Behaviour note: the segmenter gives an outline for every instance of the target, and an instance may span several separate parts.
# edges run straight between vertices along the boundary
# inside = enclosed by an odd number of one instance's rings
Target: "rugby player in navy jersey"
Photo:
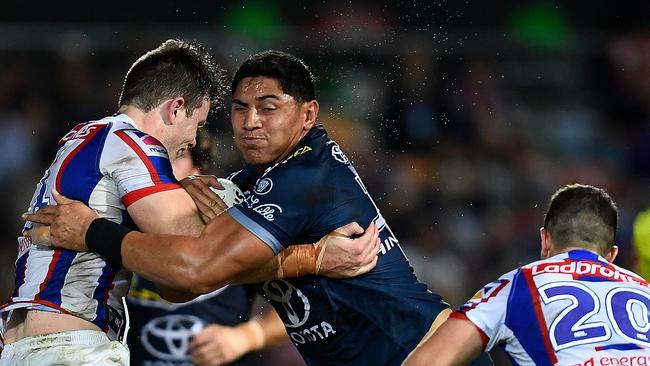
[[[118,104],[120,111],[111,116],[79,124],[62,138],[56,155],[35,188],[28,210],[45,214],[56,190],[87,204],[101,216],[146,232],[198,236],[205,225],[196,204],[171,173],[171,163],[195,143],[197,129],[205,124],[210,110],[219,106],[223,90],[220,69],[211,55],[200,45],[180,40],[167,40],[135,61],[126,75]],[[125,365],[129,363],[128,348],[122,344],[128,319],[121,301],[128,290],[131,272],[123,267],[118,258],[109,258],[92,253],[80,253],[49,246],[48,229],[27,222],[18,239],[15,289],[11,299],[0,307],[0,366],[37,365],[94,365],[107,363]],[[285,274],[307,271],[326,275],[357,274],[373,267],[380,245],[374,228],[356,240],[326,236],[318,245],[306,244],[307,251],[300,251],[301,246],[292,246],[301,255],[284,254],[282,267],[275,258],[269,262],[271,270],[263,273],[264,277],[246,277],[239,280],[256,282],[277,278],[277,268]],[[174,300],[189,299],[187,295],[158,288],[165,297],[174,296]],[[215,208],[225,208],[222,201],[207,202]],[[110,245],[109,237],[98,239]],[[346,252],[346,247],[352,248],[352,257]],[[361,261],[348,267],[345,262]],[[363,231],[357,224],[357,233]]]
[[[100,219],[79,203],[59,197],[60,205],[50,218],[30,216],[31,220],[52,224],[52,242],[70,249],[97,252],[111,258],[121,259],[126,267],[166,286],[204,294],[228,283],[235,277],[254,270],[277,254],[297,243],[312,242],[345,223],[353,221],[365,227],[374,222],[382,241],[376,267],[365,275],[347,279],[335,279],[312,275],[261,283],[259,287],[278,312],[291,339],[308,365],[397,365],[448,316],[449,306],[417,279],[401,249],[398,241],[380,213],[350,162],[337,143],[328,138],[325,128],[318,123],[319,106],[315,96],[314,77],[302,61],[291,55],[276,51],[267,51],[252,56],[240,66],[232,81],[232,125],[236,144],[247,164],[242,170],[231,175],[231,179],[245,192],[246,200],[212,219],[198,239],[180,236],[154,235],[131,231]],[[208,197],[199,194],[194,197],[200,209],[206,208]],[[187,192],[207,191],[199,180],[192,180],[195,187]],[[97,238],[111,236],[109,245]],[[491,363],[486,355],[479,363]]]

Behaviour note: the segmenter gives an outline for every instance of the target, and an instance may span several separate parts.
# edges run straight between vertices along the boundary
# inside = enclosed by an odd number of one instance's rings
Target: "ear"
[[[613,262],[617,256],[619,250],[618,246],[614,245],[609,249],[609,251],[605,257],[606,260],[610,262]]]
[[[183,97],[176,97],[165,102],[162,112],[163,116],[163,120],[166,125],[173,125],[176,121],[176,120],[180,113],[184,113],[185,106],[185,102]]]
[[[540,258],[545,259],[551,256],[552,250],[552,240],[549,232],[544,227],[540,227],[540,235],[541,247]]]
[[[309,130],[314,126],[317,121],[319,109],[319,103],[315,100],[311,101],[307,102],[306,101],[304,106],[305,110],[305,118],[303,122],[303,130]]]

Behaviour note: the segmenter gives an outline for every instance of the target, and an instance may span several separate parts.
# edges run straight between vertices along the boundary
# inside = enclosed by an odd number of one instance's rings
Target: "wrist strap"
[[[256,350],[263,348],[266,342],[265,335],[264,331],[260,323],[255,319],[253,319],[240,325],[239,328],[243,333],[248,341],[249,351]]]
[[[91,222],[86,232],[85,241],[89,250],[103,256],[110,265],[115,266],[122,267],[121,248],[123,238],[132,230],[124,226],[113,222],[104,218],[98,218]]]

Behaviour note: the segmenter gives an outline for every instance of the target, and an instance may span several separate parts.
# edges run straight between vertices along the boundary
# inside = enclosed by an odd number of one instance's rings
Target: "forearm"
[[[323,250],[318,245],[310,244],[303,244],[301,245],[293,245],[286,249],[262,266],[251,271],[242,274],[234,279],[235,283],[241,284],[250,283],[255,283],[279,279],[296,277],[319,274],[320,267],[319,259]]]
[[[408,357],[404,362],[402,366],[437,365],[435,366],[460,365],[465,365],[478,356],[483,349],[482,341],[480,336],[474,325],[469,321],[449,318],[425,341],[419,345]]]

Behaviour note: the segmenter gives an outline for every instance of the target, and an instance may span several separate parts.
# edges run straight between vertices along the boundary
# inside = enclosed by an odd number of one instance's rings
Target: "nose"
[[[255,108],[250,108],[245,115],[243,123],[243,128],[247,130],[252,130],[261,127],[261,122],[258,114]]]
[[[194,148],[196,144],[196,138],[195,138],[188,144],[188,148]]]

